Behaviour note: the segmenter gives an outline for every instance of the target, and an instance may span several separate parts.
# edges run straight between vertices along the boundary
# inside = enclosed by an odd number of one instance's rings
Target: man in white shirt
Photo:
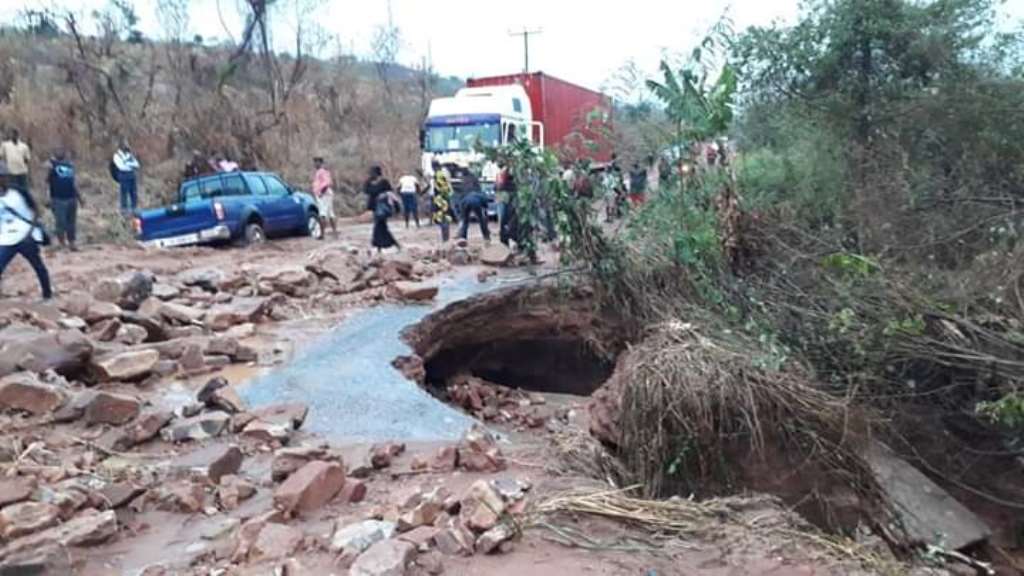
[[[38,278],[44,300],[52,298],[52,290],[49,275],[42,258],[38,243],[42,238],[42,231],[36,224],[36,209],[35,204],[28,192],[14,187],[5,164],[0,163],[0,278],[15,255],[21,255],[30,263]]]
[[[140,168],[140,163],[132,152],[127,142],[122,140],[112,160],[116,173],[116,179],[120,188],[120,206],[122,213],[134,212],[138,205],[137,186],[137,173]]]
[[[18,129],[11,129],[9,139],[0,144],[0,161],[6,163],[10,185],[24,191],[29,191],[29,170],[31,159],[31,151],[27,143],[20,140],[20,135]]]
[[[408,229],[410,225],[410,216],[414,217],[417,229],[420,227],[420,223],[418,211],[418,195],[421,190],[420,179],[416,176],[408,174],[403,176],[399,180],[399,190],[402,202],[402,206],[406,228]]]

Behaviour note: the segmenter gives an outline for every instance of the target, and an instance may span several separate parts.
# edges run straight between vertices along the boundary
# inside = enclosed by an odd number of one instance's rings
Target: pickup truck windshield
[[[477,141],[486,146],[499,146],[500,126],[496,123],[487,123],[456,126],[432,126],[426,128],[426,150],[432,152],[459,151],[471,151]]]

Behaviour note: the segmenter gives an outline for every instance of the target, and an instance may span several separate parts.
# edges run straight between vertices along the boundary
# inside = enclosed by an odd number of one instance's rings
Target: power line
[[[529,40],[530,36],[542,33],[543,29],[528,29],[524,27],[522,31],[516,32],[509,32],[509,36],[522,36],[524,45],[524,72],[528,74],[530,70],[529,61]]]

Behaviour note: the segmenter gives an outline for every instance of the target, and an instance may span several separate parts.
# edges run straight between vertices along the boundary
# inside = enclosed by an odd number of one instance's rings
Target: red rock
[[[172,465],[173,469],[194,479],[215,485],[219,483],[222,477],[235,474],[240,470],[244,457],[239,447],[234,445],[209,445],[192,452],[181,457]]]
[[[0,563],[0,573],[16,575],[60,576],[73,574],[70,552],[64,546],[50,542],[41,542],[39,546],[30,548],[24,548],[20,551],[6,556]]]
[[[238,353],[239,345],[238,341],[233,338],[227,337],[213,337],[208,342],[203,354],[210,356],[220,355],[222,356],[233,357]]]
[[[415,301],[427,301],[435,298],[440,288],[435,284],[412,282],[404,282],[400,281],[392,284],[393,290],[397,297],[404,300]]]
[[[181,370],[187,373],[193,373],[200,372],[206,368],[205,358],[202,352],[202,348],[197,344],[191,344],[186,346],[178,359]]]
[[[345,485],[340,493],[339,498],[343,502],[355,504],[363,501],[367,494],[367,483],[363,480],[350,477],[346,479]]]
[[[201,512],[205,507],[206,494],[202,485],[188,481],[181,481],[177,482],[166,483],[159,488],[158,509],[165,511],[191,514]]]
[[[482,534],[476,541],[475,549],[477,553],[489,554],[499,549],[502,544],[512,539],[515,535],[515,530],[507,524],[502,523],[490,529]]]
[[[51,385],[42,383],[34,376],[28,373],[16,373],[0,379],[0,407],[10,410],[20,410],[36,415],[52,412],[61,407],[66,402],[67,397],[63,390]]]
[[[121,327],[121,322],[116,318],[111,318],[97,323],[90,328],[89,335],[95,340],[101,342],[111,342],[116,338],[117,334]]]
[[[144,488],[128,483],[115,483],[104,486],[100,491],[109,509],[115,509],[120,508],[130,503],[136,498],[147,492]]]
[[[475,550],[474,538],[471,533],[456,522],[452,522],[449,526],[436,534],[433,542],[438,551],[449,556],[471,556]]]
[[[495,439],[491,433],[479,425],[475,425],[467,431],[458,446],[459,454],[459,466],[469,471],[494,473],[505,469],[506,464]]]
[[[140,402],[133,397],[105,392],[97,392],[86,407],[84,416],[87,423],[91,425],[100,424],[108,424],[118,426],[128,423],[140,414]]]
[[[490,484],[484,480],[477,480],[462,499],[460,513],[466,527],[478,533],[486,532],[497,525],[503,512],[505,512],[505,503]]]
[[[241,502],[253,497],[256,493],[256,487],[251,483],[235,475],[228,475],[220,478],[220,485],[217,492],[218,500],[223,510],[228,511],[237,509]]]
[[[120,307],[112,303],[102,302],[90,302],[83,314],[74,314],[82,317],[90,324],[95,324],[104,321],[120,317],[122,310]]]
[[[275,507],[287,514],[295,511],[306,512],[316,510],[334,498],[344,487],[346,477],[344,467],[338,463],[318,461],[314,461],[305,465],[291,476],[275,491],[274,498]]]
[[[142,413],[136,419],[126,430],[129,444],[125,449],[148,441],[156,437],[165,426],[170,422],[173,417],[172,412],[155,410]]]
[[[424,525],[402,534],[398,536],[399,539],[410,543],[417,547],[417,549],[422,550],[430,546],[440,530],[432,526]]]
[[[39,550],[45,547],[54,545],[65,546],[88,546],[100,544],[108,540],[116,534],[118,527],[117,517],[114,511],[97,512],[93,510],[87,510],[65,523],[11,542],[4,550],[5,554],[15,555],[28,551]]]
[[[418,555],[415,561],[416,566],[420,568],[431,576],[437,576],[444,573],[443,556],[438,552],[433,551]]]
[[[424,471],[428,469],[431,465],[425,459],[420,456],[415,456],[412,461],[410,465],[410,469],[414,471]]]
[[[246,424],[242,432],[243,437],[262,443],[267,444],[279,443],[280,444],[287,444],[290,440],[293,429],[290,424],[276,424],[267,422],[255,418]]]
[[[300,429],[308,413],[308,406],[301,403],[292,403],[269,406],[253,410],[250,413],[257,419],[273,424],[286,424],[290,425],[292,429]]]
[[[432,466],[433,470],[440,472],[451,472],[457,469],[459,453],[455,446],[445,446],[440,448],[435,456]]]
[[[60,508],[52,504],[36,502],[23,502],[16,504],[10,505],[0,510],[0,535],[7,540],[18,538],[49,528],[57,524],[60,518]]]
[[[391,539],[381,541],[373,545],[356,559],[349,572],[349,576],[404,576],[416,555],[416,549],[414,545],[404,541]]]
[[[147,349],[125,352],[111,355],[104,358],[94,360],[92,365],[99,379],[107,381],[131,381],[140,379],[148,375],[153,369],[161,357],[156,350]]]
[[[259,532],[251,549],[250,558],[254,560],[278,559],[290,557],[298,551],[302,544],[305,535],[300,529],[277,523],[266,523]]]
[[[37,486],[37,480],[33,477],[0,478],[0,508],[27,500],[31,497]]]

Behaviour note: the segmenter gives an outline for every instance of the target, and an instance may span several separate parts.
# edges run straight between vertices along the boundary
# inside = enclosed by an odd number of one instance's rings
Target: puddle
[[[466,274],[442,281],[437,300],[429,305],[382,305],[353,314],[341,324],[304,346],[290,363],[253,379],[240,387],[240,393],[250,405],[257,406],[287,402],[305,402],[311,409],[303,429],[337,440],[351,441],[406,440],[445,440],[458,438],[474,421],[432,397],[391,366],[392,359],[412,351],[399,337],[402,330],[435,310],[472,295],[507,286],[520,280],[493,278],[487,283],[479,283],[473,274]]]

